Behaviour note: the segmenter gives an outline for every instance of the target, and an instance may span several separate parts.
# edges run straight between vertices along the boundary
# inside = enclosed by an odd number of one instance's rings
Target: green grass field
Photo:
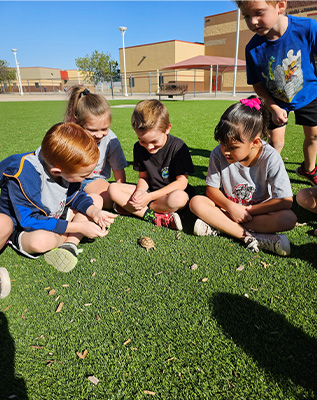
[[[293,209],[300,224],[287,234],[291,243],[292,255],[285,258],[261,251],[257,254],[246,250],[239,242],[227,237],[194,237],[192,232],[195,219],[188,211],[185,216],[184,231],[180,234],[131,217],[117,217],[107,237],[79,245],[83,250],[76,268],[68,274],[62,274],[46,264],[42,256],[37,260],[25,259],[8,247],[0,256],[0,266],[8,268],[12,281],[11,295],[0,301],[0,399],[88,399],[123,400],[150,399],[197,400],[230,399],[238,400],[315,399],[317,391],[317,253],[316,238],[312,233],[317,226],[317,216],[299,208],[294,201]],[[213,130],[223,112],[232,102],[226,101],[189,101],[166,101],[172,124],[172,134],[183,139],[190,148],[196,172],[189,180],[203,195],[210,151],[215,145]],[[55,123],[62,120],[66,102],[0,102],[0,160],[14,153],[36,150],[47,130]],[[282,156],[289,174],[294,194],[307,185],[294,172],[303,160],[302,152],[303,134],[291,115]],[[132,151],[136,136],[129,125],[133,108],[113,108],[112,128],[119,138],[129,163],[126,173],[129,182],[136,182],[137,176],[132,167]],[[136,243],[141,235],[151,236],[157,249],[146,251]],[[111,105],[137,103],[132,101],[110,101]],[[89,380],[92,376],[100,380],[97,385]],[[61,312],[55,312],[62,302]],[[198,269],[190,269],[194,263]]]

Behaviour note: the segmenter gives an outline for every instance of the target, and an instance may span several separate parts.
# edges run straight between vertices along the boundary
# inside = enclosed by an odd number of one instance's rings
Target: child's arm
[[[288,119],[286,110],[285,110],[278,106],[273,98],[262,83],[258,82],[254,84],[253,85],[254,90],[259,97],[263,98],[266,105],[270,111],[272,115],[272,120],[275,125],[281,125],[287,122]]]
[[[207,197],[208,197],[220,208],[228,212],[233,221],[240,223],[244,223],[252,220],[252,216],[250,215],[249,210],[251,206],[245,206],[235,203],[227,198],[220,190],[221,189],[215,187],[207,186],[206,193]]]
[[[113,174],[116,182],[119,183],[125,183],[126,181],[126,177],[125,170],[123,169],[119,169],[121,170],[113,170]]]
[[[283,198],[277,199],[278,198],[271,199],[265,202],[257,204],[250,206],[249,211],[250,215],[254,215],[267,214],[267,213],[281,210],[287,210],[291,209],[293,201],[293,197],[285,197],[287,198]]]
[[[180,190],[184,191],[186,188],[188,184],[188,176],[186,175],[178,175],[180,176],[176,176],[176,180],[165,186],[161,188],[150,193],[149,194],[150,201],[153,201],[158,199],[174,191],[179,190]]]
[[[148,175],[147,171],[140,171],[139,174],[139,178],[134,192],[128,202],[130,206],[134,208],[136,210],[140,210],[146,206],[149,202],[148,197],[149,193],[147,191],[149,187],[148,180]]]

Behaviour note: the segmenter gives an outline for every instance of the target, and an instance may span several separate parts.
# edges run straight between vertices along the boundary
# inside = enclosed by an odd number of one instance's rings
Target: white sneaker
[[[216,229],[212,227],[206,223],[202,220],[201,219],[197,219],[194,226],[194,235],[199,236],[208,236],[208,235],[212,236],[216,236],[221,233]]]
[[[0,299],[2,299],[8,296],[11,290],[11,282],[9,274],[6,268],[2,267],[0,269]]]
[[[252,234],[245,237],[244,241],[247,246],[247,248],[257,252],[261,249],[270,251],[275,253],[281,256],[286,256],[290,255],[290,244],[288,239],[285,234],[264,234],[256,233],[252,232]]]

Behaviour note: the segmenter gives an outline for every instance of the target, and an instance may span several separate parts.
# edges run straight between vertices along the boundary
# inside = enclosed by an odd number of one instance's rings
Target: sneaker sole
[[[316,183],[304,175],[300,174],[299,169],[298,167],[295,172],[296,172],[297,176],[302,177],[300,178],[304,179],[309,182],[314,186],[316,187],[317,185]]]
[[[77,257],[72,254],[69,250],[58,248],[56,248],[44,254],[44,258],[47,263],[51,265],[56,269],[61,272],[65,273],[69,272],[73,269],[74,269],[78,261]]]
[[[8,296],[11,290],[11,282],[9,274],[6,268],[2,267],[0,269],[0,278],[1,284],[0,299],[2,299]]]

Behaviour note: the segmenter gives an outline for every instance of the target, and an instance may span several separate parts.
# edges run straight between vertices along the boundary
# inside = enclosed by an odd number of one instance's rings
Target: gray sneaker
[[[78,261],[77,255],[83,251],[82,249],[78,249],[76,245],[70,242],[66,242],[60,246],[44,254],[44,258],[47,263],[51,265],[59,271],[64,273],[71,271],[76,265]]]
[[[252,234],[245,237],[244,241],[247,245],[247,249],[251,249],[253,251],[257,252],[261,249],[270,251],[277,254],[281,256],[286,256],[290,255],[290,244],[288,239],[285,234],[264,234],[256,233],[252,232]]]
[[[197,219],[194,226],[194,235],[199,236],[209,236],[207,235],[214,236],[214,237],[221,233],[219,231],[206,223],[202,220],[201,219]]]
[[[6,268],[2,267],[0,269],[0,299],[2,299],[8,296],[11,290],[11,282],[9,274]]]

